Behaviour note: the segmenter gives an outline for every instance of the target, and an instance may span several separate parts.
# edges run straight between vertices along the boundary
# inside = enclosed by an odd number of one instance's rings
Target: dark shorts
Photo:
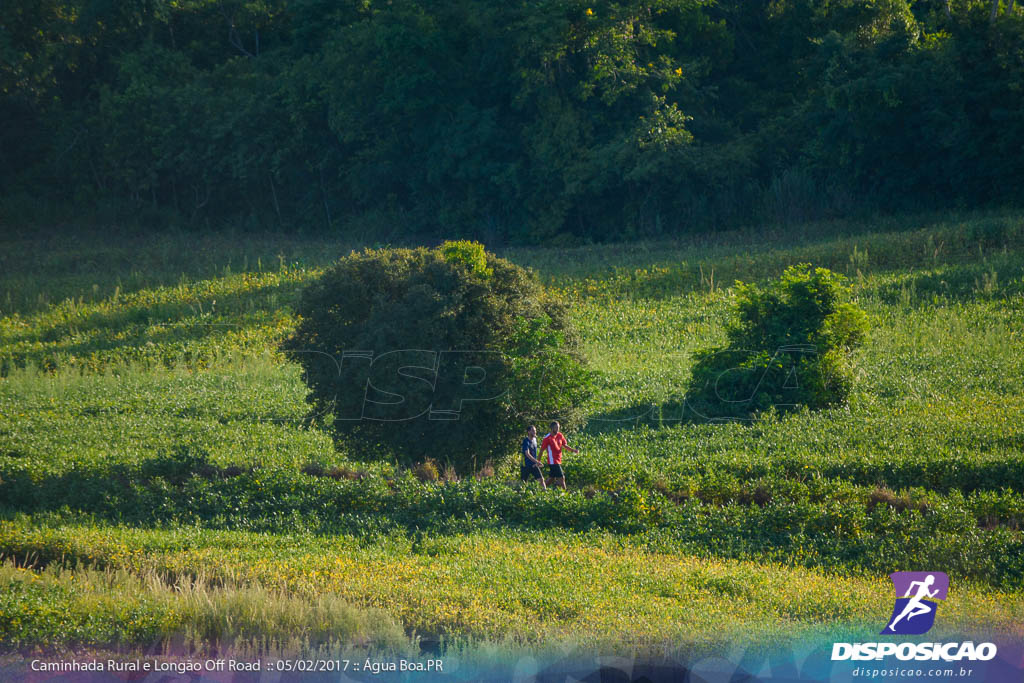
[[[531,466],[521,465],[520,472],[521,480],[525,482],[534,479],[538,480],[542,478],[542,475],[539,466]]]
[[[556,479],[564,478],[565,476],[561,464],[548,464],[548,474],[549,478]]]

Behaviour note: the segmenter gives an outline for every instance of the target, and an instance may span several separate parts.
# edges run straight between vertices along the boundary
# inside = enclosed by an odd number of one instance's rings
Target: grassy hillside
[[[567,458],[568,494],[516,485],[515,443],[493,475],[426,483],[387,462],[372,462],[335,444],[307,408],[298,368],[274,349],[294,323],[292,306],[301,287],[352,246],[271,236],[241,241],[222,236],[26,238],[0,243],[0,496],[0,651],[87,647],[164,648],[183,643],[232,642],[237,649],[417,649],[416,641],[591,644],[614,651],[700,650],[743,639],[786,640],[821,632],[876,633],[892,604],[886,573],[904,568],[947,571],[954,587],[941,627],[1022,634],[1024,595],[1024,218],[1015,214],[975,214],[953,218],[910,218],[875,224],[802,226],[788,231],[725,233],[698,241],[512,250],[504,254],[568,296],[600,383],[586,432],[570,436],[583,452]],[[734,280],[763,280],[800,261],[845,272],[872,322],[872,337],[855,359],[859,379],[847,409],[767,415],[750,422],[713,424],[691,413],[681,401],[694,351],[721,343]]]

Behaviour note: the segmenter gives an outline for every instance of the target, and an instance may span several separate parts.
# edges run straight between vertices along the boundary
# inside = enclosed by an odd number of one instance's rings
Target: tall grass
[[[298,655],[327,650],[390,652],[396,654],[419,652],[417,647],[393,618],[377,609],[353,607],[334,593],[301,595],[252,583],[240,584],[208,576],[201,567],[195,574],[170,578],[153,568],[133,571],[111,565],[104,569],[50,564],[40,569],[18,566],[9,560],[0,565],[0,613],[5,615],[0,642],[16,649],[32,650],[40,644],[57,651],[86,647],[178,654],[215,651],[220,653]]]
[[[88,546],[98,531],[114,543],[94,546],[95,559],[109,568],[22,570],[8,564],[0,578],[6,587],[46,594],[46,609],[65,609],[74,619],[89,609],[115,628],[124,627],[139,604],[156,624],[149,637],[159,640],[165,633],[188,634],[199,642],[242,642],[270,634],[285,640],[298,633],[314,644],[321,638],[402,649],[410,643],[374,605],[401,619],[408,632],[552,647],[568,641],[621,653],[673,644],[682,651],[766,638],[792,642],[817,631],[843,632],[862,638],[876,632],[891,608],[891,587],[885,577],[850,577],[766,563],[726,561],[654,552],[608,534],[538,534],[478,532],[451,537],[383,537],[371,544],[355,537],[291,537],[281,544],[264,535],[224,532],[131,531],[118,537],[117,529],[43,528],[21,530],[25,538]],[[1024,605],[1017,595],[961,581],[956,598],[945,605],[939,635],[969,628],[988,633],[1020,634]],[[41,614],[30,618],[34,628],[48,629],[47,638],[60,638],[60,627]],[[24,596],[11,602],[26,605]]]

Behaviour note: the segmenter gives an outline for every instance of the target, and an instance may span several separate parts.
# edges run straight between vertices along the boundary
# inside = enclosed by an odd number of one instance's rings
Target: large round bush
[[[582,423],[582,407],[590,392],[591,378],[583,364],[564,303],[550,296],[531,272],[485,251],[480,243],[449,242],[437,248],[367,250],[344,257],[303,292],[298,309],[300,322],[282,347],[301,367],[310,391],[308,399],[320,414],[332,417],[333,428],[357,457],[394,459],[408,464],[429,457],[466,471],[494,456],[514,449],[526,423],[558,418],[569,429]]]
[[[840,275],[823,268],[812,269],[807,263],[788,267],[780,278],[762,286],[737,282],[735,294],[735,314],[727,329],[728,345],[697,352],[686,404],[697,416],[712,419],[744,418],[771,408],[783,412],[804,406],[815,410],[845,404],[854,380],[849,353],[864,342],[868,329],[867,317],[863,310],[849,300],[850,291]]]

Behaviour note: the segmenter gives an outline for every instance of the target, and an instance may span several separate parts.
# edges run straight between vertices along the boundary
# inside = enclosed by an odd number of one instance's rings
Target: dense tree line
[[[82,208],[106,207],[181,223],[360,231],[389,239],[408,234],[468,235],[491,241],[622,238],[677,233],[751,221],[798,220],[870,210],[1013,202],[1024,174],[1024,10],[1010,0],[126,0],[9,0],[0,19],[0,179],[9,212],[25,197]]]

